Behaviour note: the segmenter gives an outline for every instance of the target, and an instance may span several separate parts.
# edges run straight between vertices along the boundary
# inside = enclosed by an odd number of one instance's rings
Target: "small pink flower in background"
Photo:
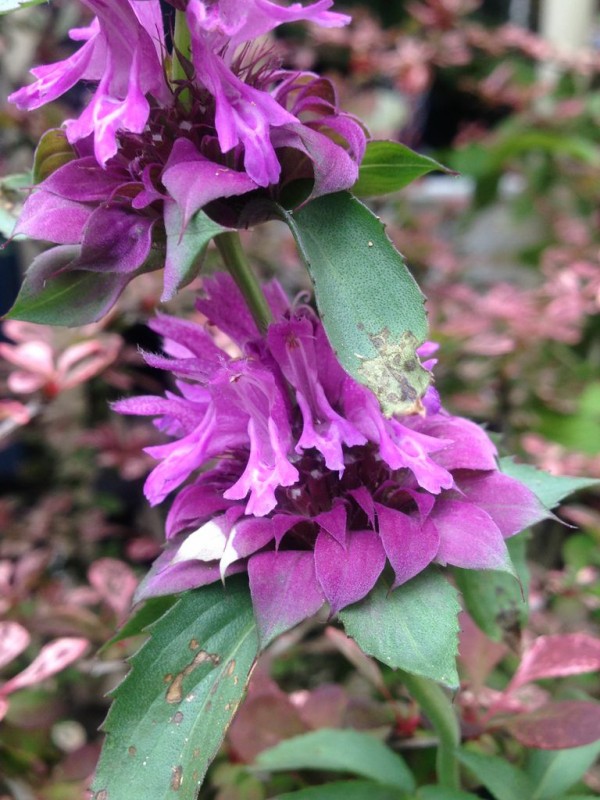
[[[18,690],[41,683],[45,679],[61,671],[80,657],[88,647],[89,643],[87,639],[76,637],[62,637],[44,646],[31,664],[24,670],[0,686],[0,720],[4,717],[8,709],[8,696]],[[30,636],[27,630],[17,622],[5,621],[0,623],[0,670],[20,655],[26,649],[30,642]]]
[[[3,333],[15,343],[0,342],[0,356],[17,368],[8,375],[7,386],[14,394],[31,394],[40,391],[46,399],[51,399],[63,392],[87,381],[101,372],[116,360],[121,346],[121,338],[115,334],[105,334],[69,345],[61,352],[55,340],[56,334],[52,328],[14,320],[6,320],[3,326]]]

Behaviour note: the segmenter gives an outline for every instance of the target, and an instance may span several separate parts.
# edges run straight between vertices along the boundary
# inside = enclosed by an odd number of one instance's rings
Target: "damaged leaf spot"
[[[184,717],[183,713],[181,711],[177,711],[173,716],[170,721],[174,724],[179,725],[183,721]]]
[[[173,767],[172,771],[171,782],[171,787],[174,791],[178,791],[181,787],[183,775],[183,767],[180,765],[176,767]]]
[[[94,800],[108,800],[108,790],[104,789],[99,791],[94,795]]]
[[[132,757],[136,756],[137,752],[137,748],[133,745],[128,748],[128,754]]]
[[[386,416],[414,414],[424,413],[422,398],[430,382],[430,373],[421,366],[415,351],[419,344],[415,336],[409,331],[405,331],[398,341],[392,341],[390,331],[387,327],[375,334],[368,334],[373,347],[377,350],[377,355],[372,358],[361,357],[361,364],[358,370],[359,380],[369,387],[376,395]]]
[[[220,664],[220,657],[216,654],[212,654],[203,650],[198,652],[190,664],[189,664],[179,673],[173,678],[171,675],[171,681],[166,693],[166,701],[171,704],[176,704],[181,702],[183,698],[183,681],[188,676],[196,669],[204,663],[209,662],[214,665]]]
[[[235,660],[233,660],[229,662],[225,671],[225,675],[228,677],[231,677],[235,669],[236,664]]]
[[[199,641],[197,639],[193,638],[190,642],[189,644],[189,648],[191,651],[195,651],[199,649],[200,645]]]

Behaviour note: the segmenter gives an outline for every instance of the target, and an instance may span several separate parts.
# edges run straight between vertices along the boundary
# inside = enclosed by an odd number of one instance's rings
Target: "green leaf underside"
[[[98,320],[107,311],[107,298],[120,293],[128,281],[116,273],[105,273],[80,270],[74,270],[55,276],[41,289],[34,291],[27,284],[27,274],[15,303],[6,316],[10,319],[22,320],[40,324],[72,326],[84,325]]]
[[[349,193],[341,192],[316,199],[294,213],[280,212],[290,227],[314,284],[316,302],[329,339],[342,365],[353,377],[373,390],[387,415],[413,413],[421,408],[420,400],[430,381],[429,373],[421,367],[414,350],[425,341],[428,331],[423,295],[400,255],[387,236],[380,219]]]
[[[30,6],[39,5],[48,1],[46,0],[0,0],[0,15],[4,14],[23,8]]]
[[[534,785],[534,791],[531,800],[551,800],[561,795],[577,783],[594,763],[600,752],[600,741],[585,746],[556,751],[542,750],[530,750],[527,767],[527,773]]]
[[[114,644],[131,637],[139,635],[145,632],[147,628],[165,614],[177,601],[178,597],[174,595],[168,595],[147,599],[124,624],[110,640],[103,644],[99,652],[102,653]]]
[[[322,729],[285,740],[268,750],[262,752],[256,759],[256,766],[260,769],[275,771],[307,769],[348,772],[406,792],[412,792],[415,788],[413,776],[402,758],[371,735],[353,730]]]
[[[460,609],[456,591],[437,570],[432,567],[390,593],[388,585],[382,580],[364,600],[341,611],[339,615],[348,636],[354,639],[363,651],[391,667],[432,679],[451,688],[458,688],[459,682],[456,667],[456,657],[458,645],[458,625],[457,616]]]
[[[462,747],[457,754],[460,761],[493,796],[497,800],[532,800],[533,794],[533,785],[528,776],[522,771],[503,758],[475,753]]]
[[[77,158],[77,154],[67,139],[64,129],[49,129],[41,138],[37,145],[34,157],[33,178],[35,184],[39,184],[61,166]]]
[[[184,594],[149,630],[150,638],[131,660],[131,671],[115,691],[113,704],[103,727],[107,735],[93,786],[94,800],[129,800],[151,796],[153,800],[193,800],[210,764],[217,752],[241,698],[258,651],[258,637],[246,580],[240,577],[227,580],[227,586],[217,583]]]
[[[197,212],[183,230],[183,216],[177,206],[173,206],[171,223],[167,231],[167,261],[173,263],[172,270],[173,284],[170,295],[187,285],[197,276],[208,244],[215,236],[230,230],[214,222],[202,211]],[[171,298],[163,296],[163,300]]]
[[[575,492],[600,486],[600,480],[567,476],[555,476],[540,470],[530,465],[517,463],[510,457],[500,458],[500,467],[501,471],[525,484],[539,499],[547,508],[553,508],[569,495]]]
[[[453,572],[457,586],[461,592],[466,609],[480,629],[490,638],[495,641],[502,641],[506,634],[517,633],[528,623],[528,607],[524,599],[528,593],[529,573],[526,561],[526,533],[510,538],[506,543],[512,562],[515,567],[519,580],[508,573],[488,570],[471,570],[455,568]]]
[[[402,189],[418,178],[432,171],[438,171],[449,172],[449,170],[431,158],[417,153],[399,142],[380,140],[373,140],[368,143],[359,171],[359,177],[352,190],[356,194],[360,196],[374,196],[394,192]]]
[[[277,795],[275,800],[406,800],[407,796],[405,792],[371,781],[355,780],[357,781],[347,781],[331,782],[318,786],[309,787],[298,791]]]

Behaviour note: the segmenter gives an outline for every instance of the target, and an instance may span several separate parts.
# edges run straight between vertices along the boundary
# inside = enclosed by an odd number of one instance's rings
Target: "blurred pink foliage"
[[[8,697],[11,693],[40,683],[49,677],[61,671],[82,656],[89,644],[87,639],[76,637],[63,637],[44,646],[33,661],[22,671],[12,678],[0,685],[0,720],[5,716],[9,706]],[[30,636],[27,630],[18,623],[9,621],[0,622],[0,670],[24,652],[30,642]]]
[[[519,665],[508,685],[501,691],[486,687],[485,682],[493,670],[508,653],[507,645],[490,641],[464,612],[461,623],[461,638],[459,657],[465,672],[465,684],[459,698],[472,735],[485,729],[505,728],[519,741],[526,746],[542,749],[558,749],[582,746],[597,741],[600,728],[600,703],[583,700],[553,700],[549,691],[538,686],[533,682],[600,671],[600,639],[581,633],[540,636],[530,642],[523,651]]]
[[[121,338],[114,334],[100,334],[97,326],[90,326],[89,336],[94,337],[70,344],[63,348],[58,344],[56,329],[49,327],[8,319],[3,326],[4,333],[13,343],[0,342],[0,356],[18,369],[10,372],[7,381],[8,388],[15,394],[30,394],[39,392],[47,399],[51,399],[62,392],[81,384],[100,373],[116,360],[121,346]],[[80,328],[80,334],[85,336],[85,330]]]

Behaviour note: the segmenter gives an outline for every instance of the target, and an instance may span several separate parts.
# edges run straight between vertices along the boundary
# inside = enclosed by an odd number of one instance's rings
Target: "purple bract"
[[[61,258],[56,271],[91,270],[125,277],[166,264],[164,301],[189,279],[190,244],[182,239],[191,220],[202,209],[221,226],[242,227],[277,214],[274,201],[290,208],[315,197],[353,187],[366,144],[365,130],[358,120],[340,110],[333,84],[313,73],[281,70],[272,50],[253,41],[286,21],[308,20],[325,26],[345,25],[350,18],[327,10],[333,0],[285,7],[263,0],[242,3],[225,0],[209,3],[189,0],[185,9],[191,37],[191,61],[185,62],[186,78],[167,82],[165,58],[167,54],[158,0],[83,0],[98,15],[88,28],[71,31],[72,37],[85,43],[69,60],[34,69],[37,81],[10,96],[21,108],[35,108],[63,94],[80,79],[97,82],[97,87],[81,116],[65,123],[66,135],[73,146],[73,160],[54,171],[27,199],[15,233],[64,245],[82,245],[81,254],[65,266]],[[152,245],[160,256],[148,263]]]
[[[445,413],[433,388],[425,395],[425,415],[386,419],[374,395],[344,372],[335,356],[318,318],[308,306],[290,307],[278,283],[268,284],[264,290],[275,320],[261,338],[231,277],[220,275],[205,281],[206,297],[198,301],[198,309],[236,344],[239,355],[233,358],[217,346],[207,328],[161,315],[151,324],[164,338],[164,355],[146,354],[147,363],[173,373],[177,389],[163,397],[146,396],[123,400],[115,406],[121,413],[150,415],[173,441],[147,450],[159,463],[146,480],[146,495],[154,505],[178,488],[167,522],[168,545],[142,586],[140,598],[201,586],[246,569],[263,640],[310,615],[327,602],[332,614],[367,595],[389,562],[395,576],[394,587],[408,581],[432,563],[477,569],[507,569],[511,565],[504,539],[548,515],[546,510],[525,486],[497,470],[495,446],[475,423]],[[433,352],[428,344],[420,354],[427,357]]]

